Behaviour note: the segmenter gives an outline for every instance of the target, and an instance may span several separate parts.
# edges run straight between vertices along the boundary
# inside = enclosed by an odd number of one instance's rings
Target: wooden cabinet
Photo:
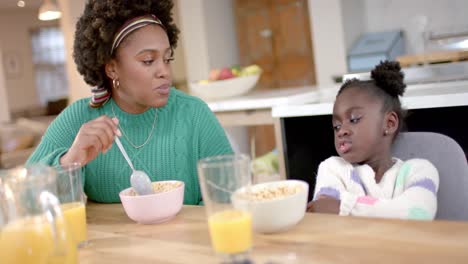
[[[310,27],[309,12],[307,0],[235,0],[235,12],[240,53],[240,61],[242,65],[257,64],[263,69],[263,75],[256,89],[272,89],[302,86],[315,84],[315,74]]]
[[[279,89],[302,86],[310,86],[316,83],[309,14],[307,0],[235,0],[235,13],[240,55],[240,61],[242,65],[258,64],[264,71],[255,90],[261,90]],[[249,127],[249,137],[255,141],[255,152],[258,157],[275,148],[274,127],[271,125]]]

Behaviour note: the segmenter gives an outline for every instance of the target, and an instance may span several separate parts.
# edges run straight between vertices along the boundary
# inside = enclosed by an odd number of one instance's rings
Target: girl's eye
[[[341,127],[342,126],[338,124],[333,126],[334,131],[339,131],[339,130]]]
[[[145,60],[144,59],[143,64],[147,65],[151,65],[152,64],[154,60],[150,59],[152,60]]]
[[[350,120],[350,122],[354,124],[359,122],[361,118],[362,117],[352,117]]]

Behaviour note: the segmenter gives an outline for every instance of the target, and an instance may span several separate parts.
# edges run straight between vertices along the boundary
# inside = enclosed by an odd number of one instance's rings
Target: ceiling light
[[[42,4],[39,9],[39,13],[38,18],[41,20],[52,20],[57,19],[61,17],[61,12],[57,5],[55,1],[49,0],[44,0]]]
[[[17,2],[17,6],[23,8],[21,7],[25,7],[25,2],[21,0]]]

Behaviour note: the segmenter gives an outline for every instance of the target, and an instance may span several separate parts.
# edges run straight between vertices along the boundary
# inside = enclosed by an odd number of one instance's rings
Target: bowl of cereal
[[[147,195],[137,195],[134,191],[132,187],[126,189],[120,192],[119,194],[122,204],[127,215],[131,219],[142,224],[153,224],[165,222],[173,218],[182,208],[184,197],[184,182],[171,180],[173,181],[160,181],[152,182],[154,193]]]
[[[308,190],[309,186],[306,182],[298,180],[284,180],[262,183],[239,189],[232,196],[232,202],[234,207],[252,212],[253,228],[256,232],[265,233],[272,233],[284,231],[292,227],[301,221],[305,214],[307,204]]]

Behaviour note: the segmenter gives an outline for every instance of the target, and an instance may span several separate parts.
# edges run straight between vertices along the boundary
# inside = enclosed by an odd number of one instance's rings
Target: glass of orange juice
[[[76,246],[72,239],[56,195],[56,174],[52,168],[38,164],[33,166],[17,168],[5,171],[0,171],[0,262],[13,264],[32,263],[55,263],[74,264],[78,263]]]
[[[82,247],[86,245],[87,241],[87,234],[86,213],[85,209],[86,199],[83,190],[82,168],[79,162],[55,167],[57,174],[57,192],[65,219],[69,227],[73,239],[78,247]]]
[[[238,155],[225,155],[210,157],[203,159],[198,162],[198,174],[208,220],[209,230],[212,246],[214,250],[222,259],[223,263],[249,263],[249,253],[252,248],[252,219],[251,212],[247,209],[236,209],[231,202],[231,197],[233,193],[241,188],[247,188],[251,185],[250,164],[250,160],[248,156],[240,154]]]

